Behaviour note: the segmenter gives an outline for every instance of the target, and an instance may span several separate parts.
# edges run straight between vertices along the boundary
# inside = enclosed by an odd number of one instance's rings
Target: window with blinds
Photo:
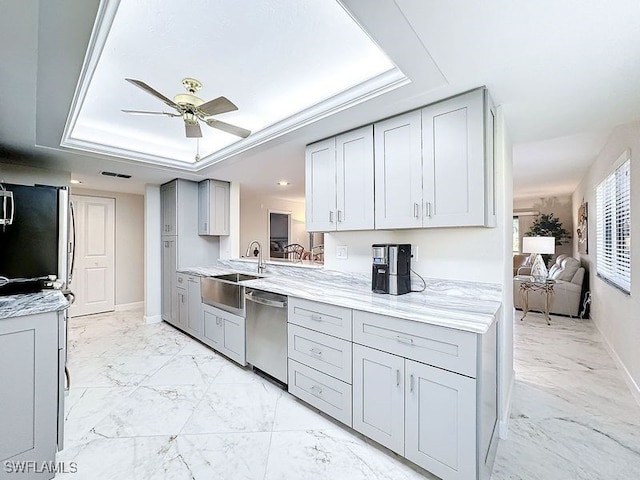
[[[626,293],[630,293],[631,285],[631,217],[630,213],[631,206],[630,191],[631,179],[630,174],[631,164],[628,150],[616,163],[624,162],[596,187],[596,227],[597,231],[596,260],[597,275]]]

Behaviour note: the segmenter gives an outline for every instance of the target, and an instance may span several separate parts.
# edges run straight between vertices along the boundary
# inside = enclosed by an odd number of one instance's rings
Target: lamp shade
[[[555,237],[523,237],[523,247],[522,249],[523,253],[553,254],[555,253]]]

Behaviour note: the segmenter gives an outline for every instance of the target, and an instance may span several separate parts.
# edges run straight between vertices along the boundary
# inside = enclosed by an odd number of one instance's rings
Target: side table
[[[543,312],[548,326],[551,324],[549,314],[550,306],[554,291],[555,280],[549,279],[540,279],[528,276],[521,279],[520,286],[520,292],[522,303],[523,314],[520,320],[523,321],[529,310],[529,292],[542,292],[545,296],[545,307]]]

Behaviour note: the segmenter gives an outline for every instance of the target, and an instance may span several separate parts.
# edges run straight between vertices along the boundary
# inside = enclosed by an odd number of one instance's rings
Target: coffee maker
[[[373,262],[372,267],[372,291],[375,293],[386,293],[394,295],[408,294],[411,290],[410,268],[411,269],[411,244],[372,244],[372,251]]]

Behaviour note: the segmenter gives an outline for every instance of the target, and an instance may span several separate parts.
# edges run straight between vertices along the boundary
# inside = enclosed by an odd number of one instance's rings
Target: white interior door
[[[77,195],[72,195],[71,200],[74,208],[76,233],[75,258],[71,288],[77,299],[70,309],[71,317],[105,312],[114,310],[115,302],[115,230],[114,226],[115,218],[115,199]]]

